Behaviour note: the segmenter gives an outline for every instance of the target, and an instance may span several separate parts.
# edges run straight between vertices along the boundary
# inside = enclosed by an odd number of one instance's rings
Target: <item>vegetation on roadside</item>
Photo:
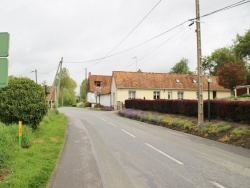
[[[205,123],[203,127],[198,127],[195,119],[181,116],[166,114],[148,111],[144,111],[131,109],[124,109],[117,112],[121,116],[136,120],[153,124],[173,129],[203,137],[234,145],[235,145],[250,149],[250,127],[246,125],[241,125],[233,123],[223,122],[211,122]]]
[[[1,121],[7,124],[15,123],[21,121],[26,124],[32,126],[33,129],[36,129],[40,122],[47,112],[47,105],[45,101],[44,92],[44,88],[28,78],[24,78],[10,77],[8,87],[4,88],[0,88],[0,121]]]
[[[48,183],[52,173],[56,165],[65,140],[65,136],[67,121],[66,117],[62,114],[60,114],[55,110],[50,110],[46,116],[45,115],[38,128],[39,129],[34,130],[28,126],[24,125],[23,128],[23,138],[22,147],[20,147],[18,143],[17,126],[16,124],[6,125],[0,122],[0,188],[5,187],[18,187],[33,188],[46,187]]]

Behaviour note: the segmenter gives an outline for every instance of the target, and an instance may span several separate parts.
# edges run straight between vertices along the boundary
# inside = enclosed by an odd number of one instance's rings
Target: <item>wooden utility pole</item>
[[[58,84],[56,90],[56,110],[58,108],[59,98],[60,84],[61,77],[62,75],[61,76],[62,72],[62,67],[63,57],[62,57],[60,62],[59,63],[58,69],[57,72],[60,68],[59,75]],[[56,76],[57,78],[58,73]]]
[[[197,43],[197,59],[198,77],[198,126],[202,126],[204,122],[203,105],[203,82],[202,67],[202,63],[201,46],[201,37],[200,20],[200,11],[199,0],[196,0],[196,25]]]

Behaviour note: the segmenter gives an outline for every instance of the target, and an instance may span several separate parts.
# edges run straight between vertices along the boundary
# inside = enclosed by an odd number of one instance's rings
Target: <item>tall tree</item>
[[[225,48],[221,48],[214,50],[210,56],[207,56],[203,57],[203,63],[202,61],[203,67],[203,71],[208,74],[212,75],[216,75],[217,71],[226,63],[233,62],[237,62],[240,60],[235,56],[234,51],[230,46],[229,48],[223,47]]]
[[[246,61],[250,61],[250,28],[245,34],[241,36],[242,35],[237,34],[236,39],[234,42],[234,49],[235,53],[237,56],[237,57],[242,59]]]
[[[80,89],[80,93],[81,99],[85,99],[86,97],[88,85],[88,80],[86,79],[84,79],[81,84]]]
[[[60,89],[59,98],[61,102],[61,106],[68,105],[66,106],[73,105],[76,103],[76,98],[75,91],[74,91],[77,86],[76,82],[71,78],[70,79],[69,71],[65,68],[64,67],[59,75],[58,74],[57,82],[57,84],[60,76]],[[65,102],[66,100],[66,104]]]
[[[177,63],[176,63],[174,67],[172,67],[170,73],[179,74],[194,74],[189,70],[188,63],[189,63],[188,60],[189,59],[183,58]]]
[[[230,62],[232,63],[227,63],[225,64],[218,70],[217,75],[219,78],[219,84],[224,87],[230,89],[233,94],[233,92],[234,88],[239,85],[243,85],[246,84],[246,70],[243,64],[244,63],[236,63]]]
[[[238,35],[236,36],[236,40],[234,42],[234,49],[235,53],[238,58],[242,59],[245,64],[245,66],[247,70],[247,84],[250,84],[250,29],[243,35]]]

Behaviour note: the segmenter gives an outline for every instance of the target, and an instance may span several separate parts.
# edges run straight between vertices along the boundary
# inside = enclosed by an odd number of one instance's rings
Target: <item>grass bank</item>
[[[23,125],[23,138],[22,147],[19,147],[18,142],[17,129],[17,125],[11,125],[7,126],[0,123],[0,188],[11,187],[18,187],[33,188],[46,187],[54,169],[56,165],[65,140],[65,135],[67,124],[67,118],[63,114],[59,114],[57,111],[53,110],[46,115],[36,131],[33,131],[30,127]]]
[[[153,124],[157,125],[188,133],[210,139],[225,143],[250,149],[250,125],[238,124],[229,122],[215,121],[208,122],[204,123],[203,127],[197,127],[197,118],[193,118],[181,116],[166,114],[159,113],[155,112],[128,109],[124,109],[117,112],[121,116],[136,120]]]

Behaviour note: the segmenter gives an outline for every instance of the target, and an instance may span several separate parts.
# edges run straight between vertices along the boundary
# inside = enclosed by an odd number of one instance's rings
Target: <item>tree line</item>
[[[233,90],[236,86],[241,85],[250,84],[250,29],[242,35],[237,34],[235,40],[234,38],[233,43],[231,46],[219,48],[214,50],[211,54],[202,58],[202,62],[203,70],[204,74],[209,75],[215,75],[219,77],[219,84],[229,89]],[[181,74],[195,74],[190,70],[188,66],[189,60],[183,57],[179,62],[175,64],[175,66],[171,68],[170,73]]]

